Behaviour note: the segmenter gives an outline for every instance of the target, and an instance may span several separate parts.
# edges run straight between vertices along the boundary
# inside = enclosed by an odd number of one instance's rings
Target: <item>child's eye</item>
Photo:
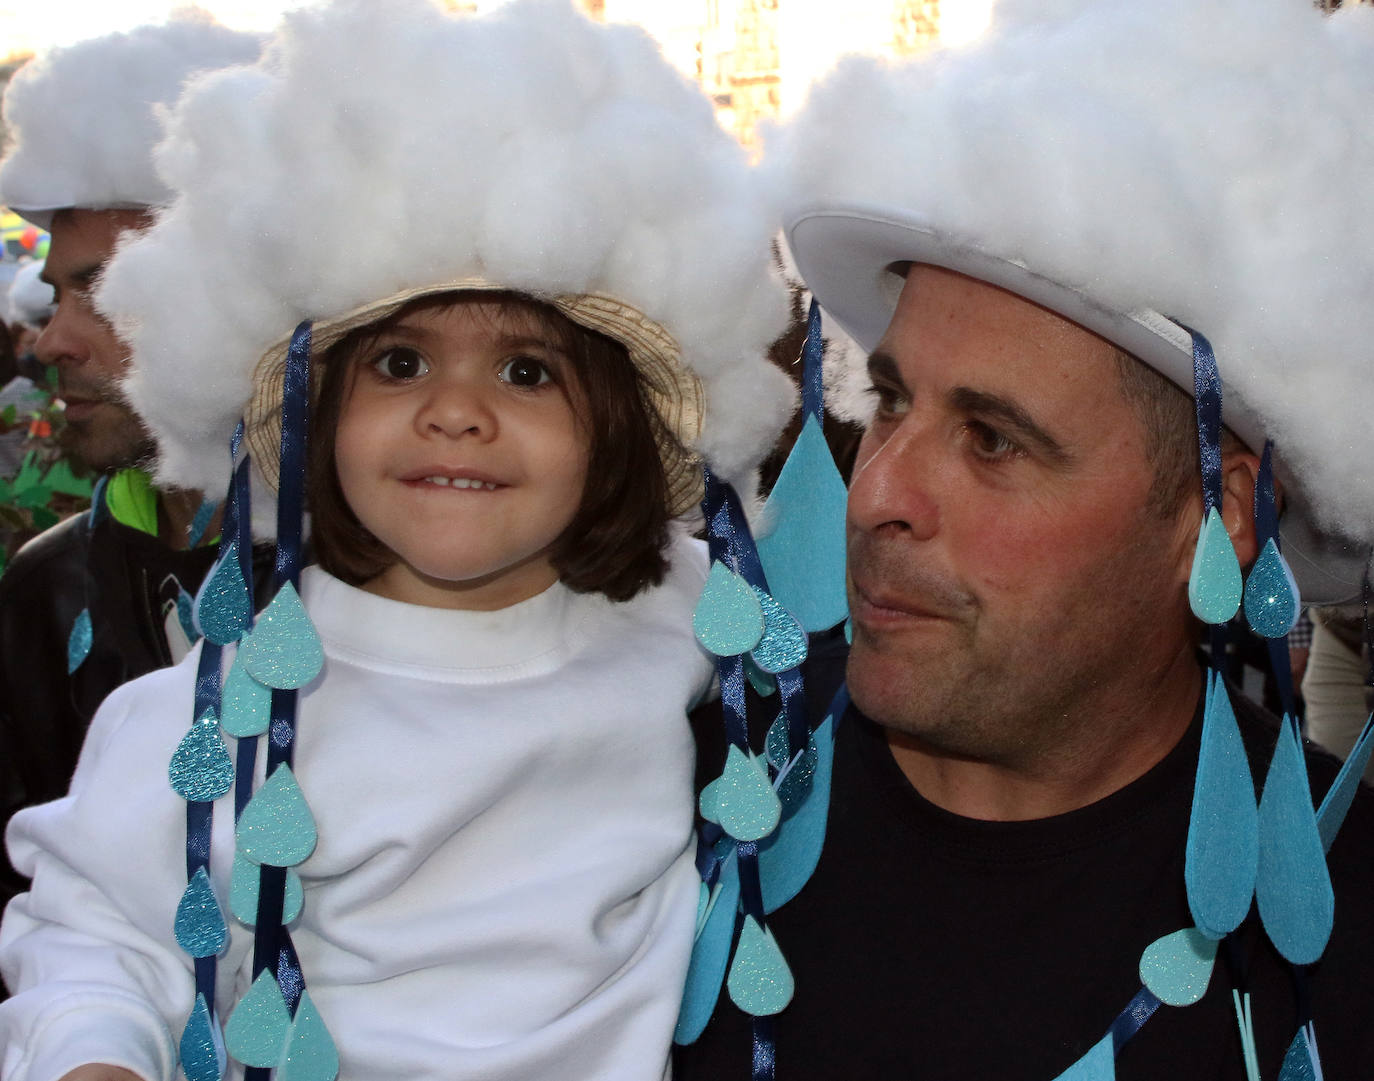
[[[429,372],[429,366],[420,354],[413,349],[406,347],[394,347],[387,350],[374,359],[371,363],[375,370],[385,378],[402,381],[414,379]]]
[[[520,356],[507,361],[500,370],[499,376],[503,381],[516,386],[527,387],[537,386],[550,382],[552,377],[546,366],[540,361],[530,357]]]

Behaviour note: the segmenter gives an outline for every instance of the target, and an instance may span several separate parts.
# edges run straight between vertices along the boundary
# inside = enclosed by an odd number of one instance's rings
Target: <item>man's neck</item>
[[[1201,691],[1201,672],[1191,648],[1178,654],[1140,686],[1127,685],[1082,704],[1080,723],[1070,729],[1078,735],[1064,739],[1055,751],[1026,762],[993,762],[951,755],[929,747],[915,737],[888,728],[887,742],[900,769],[923,797],[943,809],[960,816],[982,820],[1017,821],[1051,817],[1089,805],[1125,787],[1157,764],[1177,745],[1192,721]]]
[[[182,550],[189,547],[191,527],[202,502],[201,493],[182,490],[158,490],[159,514],[159,538],[166,546],[175,550]],[[221,510],[217,508],[200,541],[216,536],[220,530]]]

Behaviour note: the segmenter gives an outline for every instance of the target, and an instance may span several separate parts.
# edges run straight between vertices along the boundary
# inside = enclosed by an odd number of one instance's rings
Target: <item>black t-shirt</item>
[[[1191,926],[1182,872],[1202,712],[1176,749],[1138,781],[1096,804],[1048,820],[988,823],[948,814],[922,798],[901,773],[879,728],[852,708],[837,729],[831,809],[826,844],[815,875],[797,896],[768,919],[796,980],[795,999],[773,1020],[778,1081],[881,1078],[1052,1081],[1099,1041],[1140,988],[1141,951],[1164,934]],[[1161,1006],[1115,1059],[1120,1081],[1246,1081],[1231,991],[1233,969],[1243,967],[1251,999],[1262,1078],[1272,1081],[1296,1032],[1298,1010],[1294,976],[1261,932],[1253,906],[1250,918],[1218,958],[1205,998],[1190,1007]],[[1362,789],[1330,854],[1337,911],[1327,952],[1308,977],[1317,1041],[1328,1081],[1374,1077],[1374,793]],[[750,1075],[751,1023],[722,990],[712,1021],[697,1043],[678,1052],[677,1081],[745,1081]],[[1277,729],[1274,719],[1232,693],[1258,785],[1262,783]],[[1339,766],[1333,759],[1309,754],[1313,792],[1319,800]],[[842,660],[808,687],[813,701],[837,684]],[[719,771],[720,740],[706,740],[704,779]]]

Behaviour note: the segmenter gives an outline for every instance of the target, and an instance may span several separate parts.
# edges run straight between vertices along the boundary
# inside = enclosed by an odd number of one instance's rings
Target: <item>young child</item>
[[[790,385],[762,356],[785,311],[769,272],[769,218],[740,151],[715,124],[708,105],[636,29],[595,27],[562,2],[517,1],[480,20],[413,3],[351,3],[289,15],[263,62],[193,83],[171,119],[159,161],[177,199],[110,263],[98,299],[135,350],[129,394],[158,438],[163,482],[224,488],[238,416],[258,482],[281,495],[279,593],[247,635],[222,634],[239,562],[231,545],[197,604],[203,626],[220,628],[183,663],[120,688],[97,714],[68,798],[21,814],[9,836],[14,863],[35,882],[8,910],[0,936],[0,965],[14,997],[0,1007],[3,1079],[175,1077],[230,1077],[464,1079],[662,1078],[699,906],[692,840],[692,747],[684,711],[710,688],[711,661],[693,640],[692,613],[707,573],[705,550],[674,522],[700,495],[700,462],[742,485],[791,407]],[[314,556],[295,593],[291,511],[303,472]],[[309,452],[300,412],[310,387]]]

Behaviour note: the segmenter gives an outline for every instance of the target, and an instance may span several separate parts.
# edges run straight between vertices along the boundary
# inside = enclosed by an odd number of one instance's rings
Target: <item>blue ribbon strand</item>
[[[1199,434],[1199,450],[1204,500],[1204,517],[1215,507],[1220,509],[1222,500],[1221,457],[1222,386],[1213,350],[1207,339],[1200,333],[1185,327],[1192,337],[1193,353],[1196,420]]]
[[[822,335],[822,319],[819,305],[814,296],[810,303],[807,324],[807,333],[802,352],[803,368],[802,391],[802,407],[804,416],[814,416],[819,423],[823,420],[824,399],[823,378],[823,364],[824,342]]]
[[[305,320],[294,331],[289,347],[284,376],[278,504],[278,527],[275,582],[277,589],[288,582],[298,588],[303,528],[304,477],[309,417],[311,322]]]

